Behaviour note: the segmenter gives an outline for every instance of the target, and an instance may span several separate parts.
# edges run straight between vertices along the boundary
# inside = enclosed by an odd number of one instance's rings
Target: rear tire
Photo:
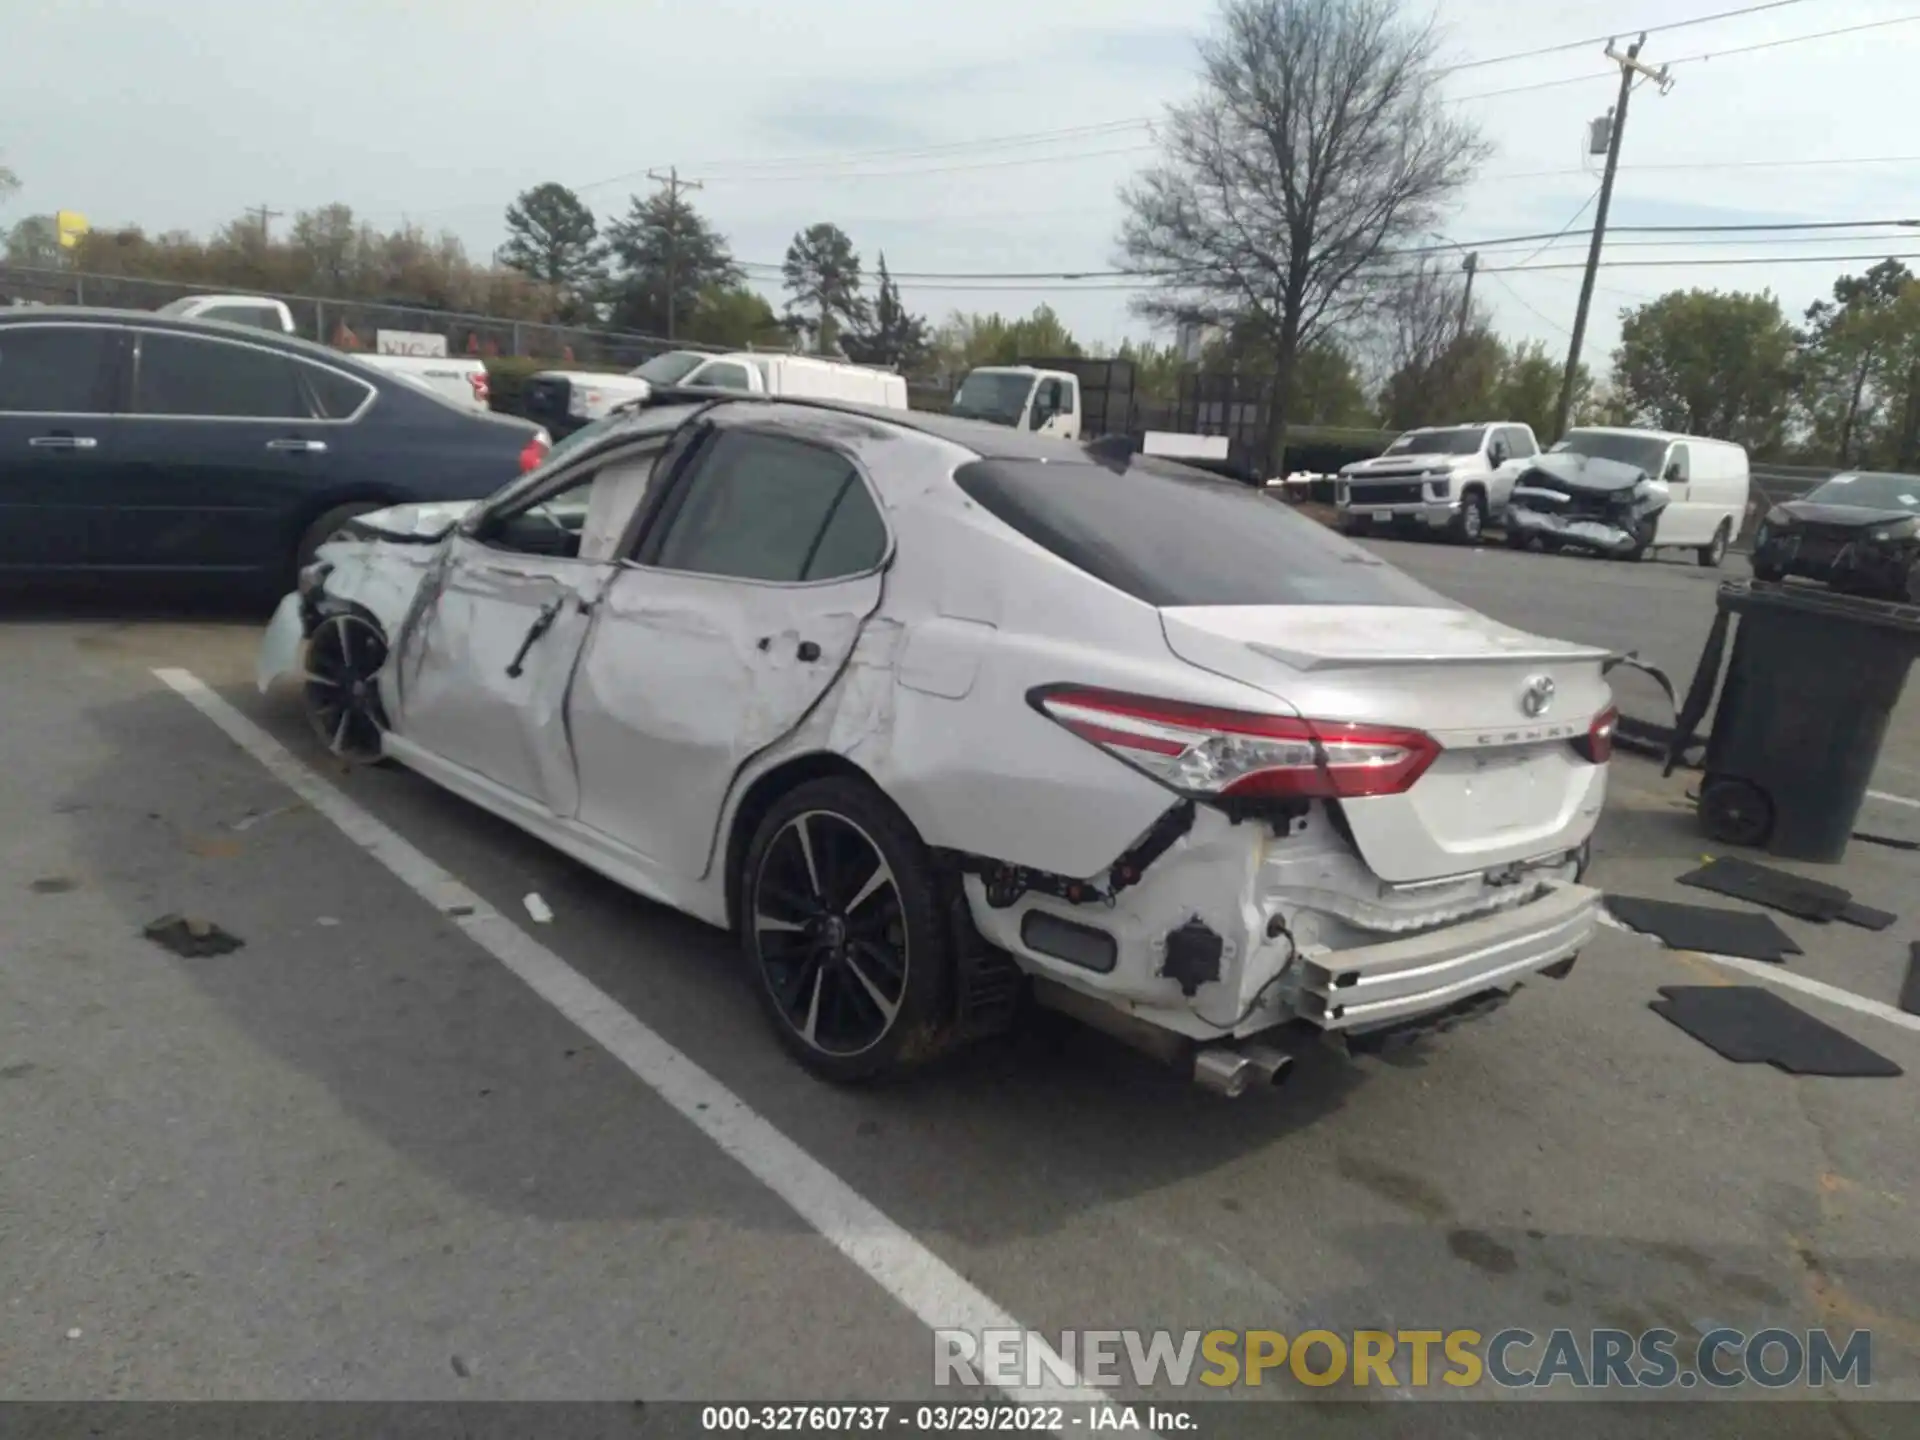
[[[1701,566],[1707,568],[1719,568],[1723,562],[1730,542],[1730,528],[1728,522],[1723,521],[1716,530],[1712,540],[1698,551],[1698,561]]]
[[[776,802],[759,822],[740,874],[738,927],[756,995],[781,1042],[806,1069],[832,1082],[859,1082],[924,1063],[952,1044],[953,955],[933,861],[908,820],[868,782],[854,777],[833,776],[803,784]]]

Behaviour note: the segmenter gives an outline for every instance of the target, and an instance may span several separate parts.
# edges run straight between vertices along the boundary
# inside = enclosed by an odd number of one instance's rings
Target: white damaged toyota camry
[[[363,517],[325,547],[277,612],[260,653],[260,684],[290,679],[324,743],[343,757],[396,760],[637,892],[735,932],[772,1027],[804,1065],[835,1080],[872,1077],[1006,1027],[1026,1000],[1063,1011],[1173,1061],[1224,1094],[1284,1076],[1301,1042],[1328,1033],[1362,1044],[1479,1014],[1536,973],[1563,976],[1596,926],[1598,895],[1579,882],[1604,800],[1615,718],[1603,651],[1518,632],[1456,605],[1258,491],[1107,445],[1054,441],[986,424],[825,404],[683,397],[620,422],[476,506],[408,506]]]

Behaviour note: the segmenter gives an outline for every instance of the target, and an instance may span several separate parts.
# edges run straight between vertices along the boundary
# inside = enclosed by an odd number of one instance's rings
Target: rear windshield
[[[1372,554],[1257,490],[1165,462],[1135,457],[1122,472],[1093,462],[987,459],[963,465],[954,477],[964,493],[1021,534],[1094,578],[1155,607],[1257,605],[1447,606],[1451,604]]]
[[[1479,452],[1486,432],[1482,427],[1416,431],[1401,435],[1387,448],[1386,455],[1419,454],[1470,455]]]
[[[1811,502],[1920,513],[1920,476],[1889,473],[1856,473],[1837,476],[1815,489],[1804,498]]]

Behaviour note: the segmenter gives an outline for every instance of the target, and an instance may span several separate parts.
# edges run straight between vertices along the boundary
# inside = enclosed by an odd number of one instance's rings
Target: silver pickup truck
[[[1340,524],[1347,534],[1366,533],[1375,523],[1438,529],[1466,543],[1476,543],[1489,522],[1501,521],[1517,476],[1540,450],[1531,427],[1519,422],[1477,422],[1469,424],[1415,429],[1401,434],[1382,455],[1341,468],[1335,490]]]

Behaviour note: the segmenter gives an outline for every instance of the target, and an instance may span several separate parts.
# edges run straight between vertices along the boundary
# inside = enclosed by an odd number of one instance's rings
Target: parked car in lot
[[[773,1028],[803,1063],[829,1078],[868,1077],[1005,1024],[1021,991],[1192,1068],[1226,1094],[1287,1071],[1294,1032],[1372,1037],[1474,1014],[1535,973],[1562,974],[1595,928],[1597,893],[1578,883],[1605,791],[1614,717],[1602,650],[1526,635],[1462,608],[1251,488],[1151,458],[938,415],[742,398],[655,405],[481,503],[365,515],[319,553],[263,638],[259,683],[292,678],[324,743],[343,756],[390,756],[640,893],[736,932]]]
[[[539,463],[549,445],[545,433],[525,421],[461,409],[418,386],[332,350],[255,329],[134,312],[44,308],[0,313],[0,572],[206,572],[283,589],[318,544],[352,516],[408,500],[479,497]]]
[[[1920,604],[1920,475],[1879,472],[1848,472],[1833,477],[1799,500],[1773,505],[1756,531],[1751,560],[1755,578],[1775,582],[1790,576],[1822,582],[1838,592]]]
[[[1458,540],[1476,544],[1488,523],[1502,522],[1511,491],[1522,468],[1540,451],[1533,430],[1523,423],[1501,422],[1415,429],[1399,435],[1381,456],[1342,467],[1334,490],[1340,526],[1349,534],[1365,533],[1376,524],[1395,524],[1441,530]]]
[[[1555,549],[1571,546],[1634,561],[1661,547],[1694,549],[1702,566],[1718,567],[1745,518],[1750,493],[1749,458],[1741,445],[1694,436],[1619,428],[1576,428],[1525,469],[1513,491],[1505,529],[1510,546]]]

